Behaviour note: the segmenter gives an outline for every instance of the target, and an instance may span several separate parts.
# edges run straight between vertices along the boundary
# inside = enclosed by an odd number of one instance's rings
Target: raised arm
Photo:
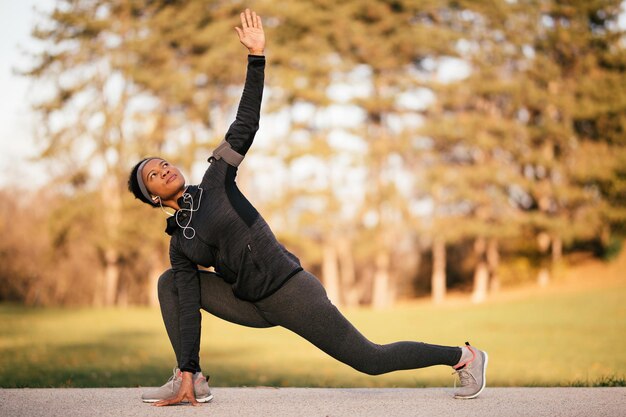
[[[230,127],[225,138],[232,149],[243,157],[247,152],[259,127],[260,109],[263,94],[265,61],[264,53],[265,43],[265,37],[260,16],[246,8],[246,11],[240,14],[242,27],[235,27],[240,41],[249,51],[247,75],[241,100],[238,109],[236,119]]]

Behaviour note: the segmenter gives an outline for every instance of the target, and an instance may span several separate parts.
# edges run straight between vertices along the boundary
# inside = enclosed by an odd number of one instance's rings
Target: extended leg
[[[323,287],[315,277],[304,270],[290,279],[279,291],[267,298],[256,303],[264,317],[270,322],[285,327],[303,337],[336,359],[364,373],[375,375],[397,370],[421,368],[439,364],[452,366],[458,363],[461,356],[461,349],[457,347],[448,347],[407,341],[381,345],[373,343],[364,337],[339,311],[329,300]]]

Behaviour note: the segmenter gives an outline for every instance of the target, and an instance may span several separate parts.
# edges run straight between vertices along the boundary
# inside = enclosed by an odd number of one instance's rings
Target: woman
[[[235,28],[240,41],[249,51],[247,76],[236,119],[227,132],[225,140],[214,152],[201,184],[187,187],[184,177],[177,168],[161,158],[145,158],[132,169],[128,187],[138,199],[155,207],[166,206],[175,210],[175,214],[167,220],[166,232],[171,236],[170,249],[171,268],[159,278],[159,300],[164,322],[178,362],[178,367],[170,381],[160,388],[144,393],[143,400],[161,406],[187,401],[195,405],[212,399],[208,383],[201,373],[199,355],[201,308],[216,316],[234,323],[257,328],[282,326],[300,335],[336,359],[370,375],[437,365],[454,366],[460,377],[462,388],[454,395],[458,398],[475,398],[485,387],[486,353],[470,346],[456,347],[437,346],[418,342],[400,342],[384,345],[373,344],[358,332],[330,302],[324,289],[316,278],[301,267],[299,260],[278,242],[266,222],[238,189],[235,182],[238,166],[250,147],[258,127],[264,81],[265,39],[261,18],[247,8],[241,15],[241,28]],[[198,265],[215,267],[216,273],[198,270]]]

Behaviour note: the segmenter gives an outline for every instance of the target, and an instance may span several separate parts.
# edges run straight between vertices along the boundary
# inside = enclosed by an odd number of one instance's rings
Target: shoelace
[[[455,370],[452,374],[452,375],[457,374],[459,378],[461,386],[462,387],[468,386],[468,385],[472,384],[473,379],[475,383],[479,383],[478,382],[475,377],[467,368],[462,368],[464,369]],[[456,380],[455,378],[454,385],[455,390],[456,388]]]
[[[177,367],[173,368],[173,375],[171,376],[170,377],[167,382],[168,384],[170,381],[174,381],[178,376]]]

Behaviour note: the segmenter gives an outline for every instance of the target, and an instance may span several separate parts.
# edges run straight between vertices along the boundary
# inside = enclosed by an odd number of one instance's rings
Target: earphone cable
[[[196,233],[195,229],[190,226],[193,217],[193,213],[199,209],[201,202],[203,192],[202,188],[198,187],[200,191],[200,195],[198,201],[197,207],[195,209],[194,204],[193,196],[185,191],[182,197],[184,202],[189,202],[191,208],[182,208],[177,211],[175,215],[176,224],[183,229],[183,235],[186,239],[190,240],[194,238]],[[179,220],[178,214],[183,211],[189,211],[189,218],[185,225],[182,225]],[[190,236],[187,234],[187,230],[191,230]]]

